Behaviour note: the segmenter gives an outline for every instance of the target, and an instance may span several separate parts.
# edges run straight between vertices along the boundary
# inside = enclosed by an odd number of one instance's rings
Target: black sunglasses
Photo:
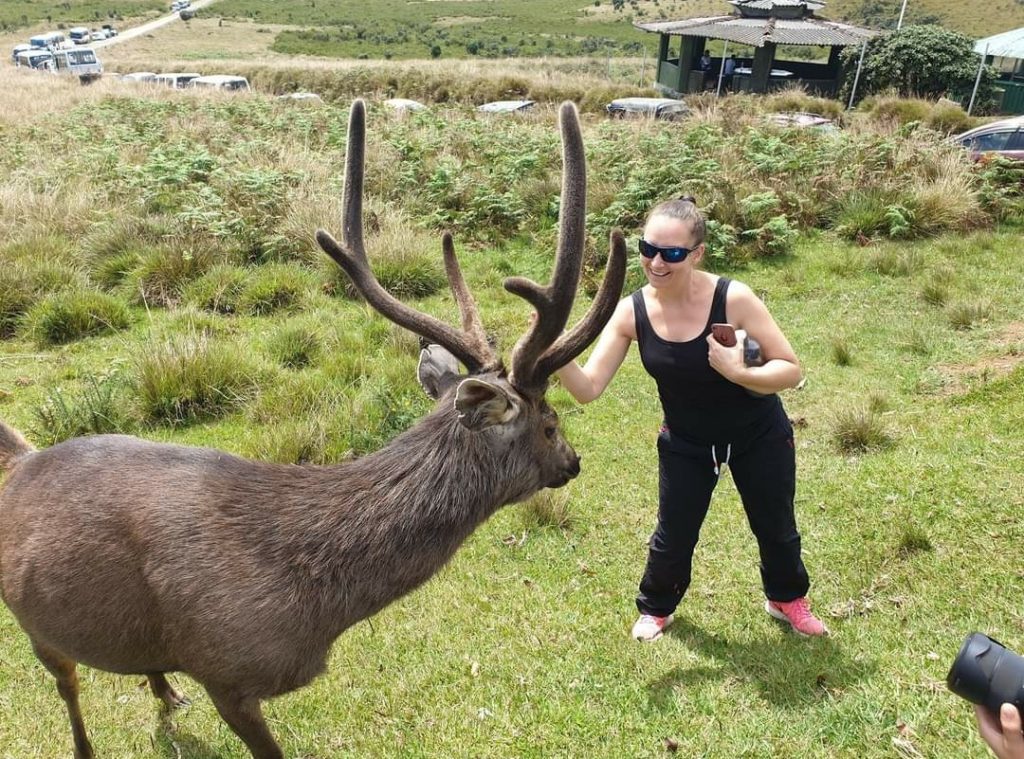
[[[654,245],[641,238],[639,241],[639,253],[646,258],[651,259],[660,254],[664,262],[672,264],[684,261],[689,254],[701,246],[704,243],[699,244],[693,248],[679,247],[662,247]]]

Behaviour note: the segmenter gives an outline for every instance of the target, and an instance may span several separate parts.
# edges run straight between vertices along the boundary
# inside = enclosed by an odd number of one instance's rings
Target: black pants
[[[666,616],[674,611],[690,584],[693,553],[719,477],[715,461],[721,466],[727,459],[751,528],[759,546],[762,584],[767,598],[778,601],[790,601],[807,594],[809,581],[801,556],[801,543],[794,516],[795,472],[795,452],[792,428],[780,403],[777,411],[752,427],[742,440],[712,446],[663,430],[658,438],[660,503],[657,527],[650,541],[648,560],[636,602],[641,613]]]

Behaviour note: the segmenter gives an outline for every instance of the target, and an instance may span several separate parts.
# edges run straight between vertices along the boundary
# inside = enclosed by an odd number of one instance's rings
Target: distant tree
[[[442,54],[442,50],[440,46],[435,44],[430,49],[430,53],[431,57],[435,59],[440,58]]]
[[[934,25],[904,26],[900,31],[874,38],[868,43],[857,91],[857,99],[886,90],[894,90],[903,96],[934,99],[945,96],[966,104],[972,92],[980,61],[980,56],[973,51],[974,41],[965,35]],[[979,85],[977,104],[983,109],[994,100],[995,72],[985,66]],[[861,48],[849,47],[844,54],[847,73],[844,89],[848,99]]]

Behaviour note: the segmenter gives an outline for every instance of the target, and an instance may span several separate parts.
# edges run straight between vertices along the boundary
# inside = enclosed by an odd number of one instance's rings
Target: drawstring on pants
[[[724,466],[728,466],[731,455],[731,443],[727,443],[725,457],[723,461],[719,462],[717,455],[716,446],[712,443],[711,448],[712,459],[714,466],[714,472],[716,476],[720,475],[720,469]]]

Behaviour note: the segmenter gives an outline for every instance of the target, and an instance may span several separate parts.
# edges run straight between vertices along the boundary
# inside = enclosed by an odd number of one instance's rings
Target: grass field
[[[835,633],[827,640],[798,640],[763,614],[755,546],[728,475],[723,480],[698,546],[693,586],[671,631],[655,646],[629,640],[634,595],[656,509],[657,393],[633,353],[602,399],[580,408],[558,387],[548,393],[584,463],[581,477],[548,498],[502,510],[423,588],[339,637],[324,678],[266,706],[271,728],[291,757],[855,757],[986,757],[968,706],[946,691],[942,680],[964,636],[976,628],[1024,651],[1020,566],[1024,389],[1020,228],[991,226],[995,190],[937,137],[863,119],[835,139],[768,128],[740,99],[681,124],[611,122],[586,114],[593,263],[603,251],[600,231],[614,221],[636,235],[636,216],[653,198],[696,185],[718,222],[716,270],[745,281],[764,297],[802,360],[808,384],[783,396],[798,433],[798,508],[813,603]],[[333,268],[309,243],[317,225],[337,231],[345,108],[156,91],[130,93],[105,80],[89,88],[16,76],[0,128],[0,185],[0,415],[42,445],[96,425],[281,461],[332,461],[379,447],[429,408],[414,381],[416,342],[342,294]],[[506,350],[528,323],[528,308],[500,288],[505,275],[548,276],[559,166],[552,108],[518,120],[485,120],[458,106],[402,121],[371,105],[367,183],[371,257],[382,272],[420,308],[453,321],[455,305],[436,285],[439,229],[450,226],[487,326]],[[141,680],[82,669],[84,715],[99,756],[207,759],[247,756],[196,684],[177,678],[195,704],[165,719]],[[6,608],[0,618],[0,758],[68,756],[71,736],[56,690]],[[183,417],[148,395],[147,382],[178,339],[217,349],[230,404],[188,395]],[[112,318],[77,335],[66,311],[86,296]],[[798,239],[760,237],[778,226],[779,213]],[[733,247],[724,244],[725,221],[736,225]]]

